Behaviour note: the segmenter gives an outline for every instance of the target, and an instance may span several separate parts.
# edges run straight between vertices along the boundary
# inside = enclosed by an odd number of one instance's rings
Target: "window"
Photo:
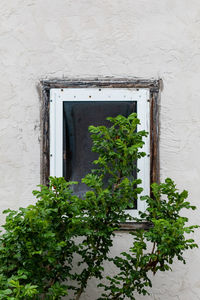
[[[107,125],[106,117],[110,116],[113,117],[119,114],[126,116],[133,112],[137,112],[138,117],[141,122],[140,128],[150,132],[143,149],[147,154],[147,156],[139,160],[137,164],[140,171],[138,176],[143,180],[144,194],[150,194],[150,183],[158,180],[158,113],[157,104],[159,85],[159,81],[130,81],[116,80],[112,81],[107,79],[99,81],[98,80],[82,81],[42,81],[43,93],[42,122],[43,137],[42,162],[42,183],[47,182],[48,175],[55,176],[63,176],[68,180],[75,180],[80,181],[88,173],[92,166],[92,161],[96,158],[95,153],[90,152],[91,144],[90,137],[88,131],[88,125]],[[129,210],[129,213],[134,216],[138,216],[138,210],[145,210],[145,203],[138,200],[135,209]],[[80,196],[85,192],[87,187],[82,183],[75,187],[74,192]]]

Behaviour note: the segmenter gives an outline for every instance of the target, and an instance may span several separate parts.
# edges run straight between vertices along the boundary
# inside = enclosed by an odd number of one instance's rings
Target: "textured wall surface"
[[[161,177],[171,176],[177,183],[179,188],[188,188],[191,202],[199,207],[198,211],[189,214],[193,223],[200,223],[199,211],[200,211],[200,86],[200,5],[199,0],[84,0],[0,0],[0,7],[0,134],[0,205],[1,211],[7,207],[16,208],[32,203],[31,191],[40,181],[40,104],[37,87],[39,80],[49,78],[106,76],[123,77],[162,78],[164,85],[161,95],[160,110],[161,131],[160,140],[161,168]],[[200,250],[186,253],[187,265],[175,264],[172,272],[157,275],[153,280],[152,296],[136,298],[150,300],[200,300]],[[128,234],[121,234],[116,237],[113,252],[123,250],[130,241]],[[95,285],[92,281],[82,300],[95,299],[96,291]],[[199,232],[195,236],[199,242]]]

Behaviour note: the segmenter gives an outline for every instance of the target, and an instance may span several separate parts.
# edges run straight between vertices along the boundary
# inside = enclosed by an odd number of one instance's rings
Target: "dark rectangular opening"
[[[76,181],[81,182],[81,179],[95,166],[91,163],[99,156],[97,154],[91,151],[92,142],[87,128],[91,125],[98,126],[102,125],[109,126],[110,122],[105,119],[108,117],[115,117],[120,114],[127,117],[130,113],[137,112],[137,102],[135,101],[85,101],[65,101],[63,104],[63,175],[67,181]],[[88,190],[87,186],[81,183],[73,187],[76,195],[81,196]]]

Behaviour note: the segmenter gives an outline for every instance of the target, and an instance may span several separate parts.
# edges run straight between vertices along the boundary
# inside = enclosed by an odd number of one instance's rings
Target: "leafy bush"
[[[108,261],[114,264],[119,271],[117,275],[107,277],[107,284],[98,284],[105,289],[99,300],[113,299],[135,299],[135,293],[146,294],[151,286],[150,271],[155,274],[158,270],[162,271],[169,270],[174,258],[184,262],[183,251],[189,248],[197,247],[193,239],[186,239],[185,234],[191,233],[198,226],[186,226],[188,219],[181,214],[182,208],[195,209],[187,200],[187,191],[179,193],[172,179],[166,179],[163,184],[152,184],[152,197],[146,196],[141,199],[147,203],[147,212],[140,212],[140,219],[134,220],[140,223],[146,221],[151,225],[148,230],[140,229],[130,233],[133,237],[133,244],[128,252],[124,252],[118,257],[110,258],[109,253],[116,232],[120,227],[120,223],[132,218],[124,211],[128,206],[133,207],[142,190],[141,186],[141,180],[134,178],[133,174],[138,171],[134,162],[146,154],[141,150],[144,143],[143,138],[148,134],[144,131],[136,131],[139,121],[134,113],[127,118],[120,116],[109,119],[112,125],[109,129],[103,126],[89,128],[93,142],[92,150],[98,153],[100,157],[93,163],[98,166],[88,174],[82,180],[89,188],[82,199],[73,194],[71,187],[76,182],[67,182],[62,178],[56,178],[50,177],[49,186],[40,186],[40,191],[33,191],[38,200],[35,205],[31,205],[18,211],[6,210],[7,215],[3,233],[0,238],[0,299],[20,299],[60,299],[67,294],[69,289],[74,291],[73,299],[78,300],[86,288],[89,279],[94,277],[100,280],[104,277],[103,262]],[[152,251],[147,251],[147,243],[152,243]]]

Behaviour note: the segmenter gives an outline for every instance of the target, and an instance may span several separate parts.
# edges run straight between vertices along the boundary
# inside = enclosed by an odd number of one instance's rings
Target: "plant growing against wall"
[[[146,154],[141,150],[144,143],[143,138],[148,134],[143,131],[136,131],[139,121],[134,113],[127,118],[120,116],[113,118],[109,118],[112,126],[108,128],[102,126],[89,128],[93,142],[93,150],[99,154],[98,158],[94,163],[97,167],[88,174],[82,180],[89,188],[82,200],[73,193],[71,187],[75,182],[67,182],[62,178],[50,178],[49,187],[41,186],[41,190],[32,192],[38,199],[35,205],[31,205],[18,211],[6,210],[7,216],[3,232],[0,238],[0,299],[60,299],[67,294],[70,289],[75,293],[72,297],[68,295],[67,299],[79,300],[85,289],[89,279],[94,277],[101,281],[105,277],[103,264],[106,260],[115,265],[119,272],[116,276],[107,275],[107,284],[100,282],[99,287],[105,289],[98,300],[115,299],[135,299],[135,293],[146,295],[151,285],[149,274],[153,272],[169,270],[175,257],[184,262],[183,251],[189,248],[197,247],[193,239],[186,239],[185,234],[191,233],[198,226],[186,226],[188,219],[180,214],[182,209],[195,209],[187,200],[187,191],[179,193],[172,179],[166,179],[163,184],[152,184],[152,196],[145,196],[142,200],[147,202],[147,211],[140,213],[140,218],[134,221],[141,222],[147,221],[151,225],[148,230],[140,229],[132,232],[133,243],[130,249],[119,256],[111,257],[109,252],[112,245],[116,230],[120,229],[120,223],[132,218],[124,211],[128,207],[133,208],[142,190],[140,186],[141,181],[134,176],[138,171],[135,162]],[[147,243],[152,245],[151,251],[147,247]]]

